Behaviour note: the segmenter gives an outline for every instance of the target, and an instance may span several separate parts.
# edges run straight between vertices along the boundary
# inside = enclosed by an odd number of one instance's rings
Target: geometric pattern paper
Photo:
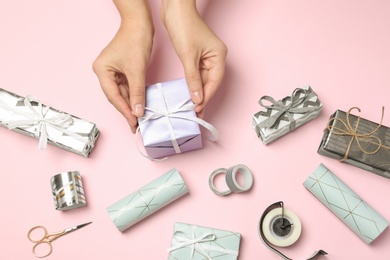
[[[365,242],[368,244],[378,237],[386,228],[388,226],[388,222],[376,211],[364,201],[341,180],[324,165],[320,164],[316,170],[307,178],[303,184],[307,189],[341,220]]]
[[[148,184],[139,189],[107,208],[107,211],[112,221],[121,232],[148,216],[187,193],[188,193],[187,187],[179,173],[176,169],[172,169]]]
[[[212,228],[204,227],[180,222],[176,222],[174,226],[174,233],[172,239],[171,248],[168,249],[169,253],[168,260],[210,260],[208,259],[217,260],[234,260],[238,259],[241,235],[239,233]]]

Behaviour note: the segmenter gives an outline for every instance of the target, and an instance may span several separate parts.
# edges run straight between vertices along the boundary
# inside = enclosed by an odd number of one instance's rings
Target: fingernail
[[[194,91],[193,94],[193,101],[196,103],[201,103],[202,100],[201,93],[200,91]]]
[[[143,116],[143,108],[142,104],[136,104],[135,106],[135,110],[134,114],[138,117]]]

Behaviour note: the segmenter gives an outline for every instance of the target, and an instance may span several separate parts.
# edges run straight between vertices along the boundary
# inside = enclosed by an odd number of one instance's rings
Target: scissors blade
[[[77,230],[88,225],[92,223],[93,222],[89,222],[82,224],[68,228],[64,230],[65,235],[66,234]]]

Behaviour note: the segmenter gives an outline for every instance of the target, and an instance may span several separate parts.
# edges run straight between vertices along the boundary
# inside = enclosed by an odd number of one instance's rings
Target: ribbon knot
[[[315,111],[318,107],[300,107],[301,104],[313,97],[314,93],[307,90],[300,88],[298,88],[293,91],[291,96],[286,97],[279,101],[277,101],[273,98],[269,96],[264,96],[260,98],[259,103],[260,105],[268,110],[274,110],[278,112],[266,120],[265,120],[256,125],[256,129],[267,128],[275,128],[277,124],[283,116],[286,116],[290,123],[289,127],[292,132],[296,127],[296,121],[293,116],[294,113],[303,114]],[[270,102],[272,105],[265,105],[263,102],[264,100]]]
[[[194,254],[195,250],[202,255],[208,259],[206,260],[212,260],[212,257],[206,252],[215,251],[238,256],[238,252],[233,250],[226,249],[218,246],[213,246],[206,242],[211,242],[217,239],[216,235],[210,232],[206,232],[202,234],[197,238],[195,232],[198,226],[190,225],[191,230],[190,235],[182,231],[176,231],[173,236],[172,247],[167,249],[169,252],[177,250],[182,248],[189,247],[191,248],[191,254],[189,259],[193,259]]]
[[[26,96],[23,101],[25,106],[29,109],[29,112],[20,110],[10,106],[4,102],[0,100],[0,106],[16,114],[24,117],[25,119],[8,120],[4,120],[4,124],[10,129],[21,128],[23,129],[35,126],[37,126],[34,131],[35,131],[35,136],[39,137],[39,144],[38,146],[40,150],[46,149],[49,137],[48,138],[48,134],[47,125],[58,130],[80,141],[85,142],[84,138],[78,134],[67,130],[66,128],[73,124],[73,119],[71,115],[61,112],[49,118],[45,116],[50,109],[50,106],[43,106],[41,102],[36,98],[32,96]],[[37,103],[37,109],[34,109],[32,102]],[[92,145],[92,143],[89,139],[85,144]]]
[[[382,145],[381,139],[374,135],[379,129],[382,124],[383,119],[384,115],[384,107],[382,107],[382,113],[380,122],[376,128],[370,132],[366,133],[358,133],[358,129],[360,121],[360,116],[357,117],[356,123],[354,127],[352,125],[350,121],[350,115],[351,111],[355,109],[361,111],[358,107],[351,107],[346,114],[346,122],[340,119],[335,117],[330,119],[327,128],[332,134],[340,136],[348,136],[352,137],[347,146],[345,154],[341,161],[345,161],[347,158],[353,143],[356,140],[357,145],[362,152],[369,155],[377,153],[381,148],[390,149],[389,147]],[[372,145],[375,147],[370,151],[362,146],[361,142],[364,142]],[[331,121],[338,121],[344,128],[335,127],[337,126],[331,125]]]

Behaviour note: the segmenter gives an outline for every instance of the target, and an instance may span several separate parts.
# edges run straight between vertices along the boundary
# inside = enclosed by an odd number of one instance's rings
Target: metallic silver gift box
[[[31,96],[22,97],[0,88],[0,125],[16,132],[39,139],[39,149],[45,149],[47,143],[54,145],[61,148],[83,156],[88,157],[96,142],[100,133],[95,124],[80,118],[42,104],[39,100]]]

